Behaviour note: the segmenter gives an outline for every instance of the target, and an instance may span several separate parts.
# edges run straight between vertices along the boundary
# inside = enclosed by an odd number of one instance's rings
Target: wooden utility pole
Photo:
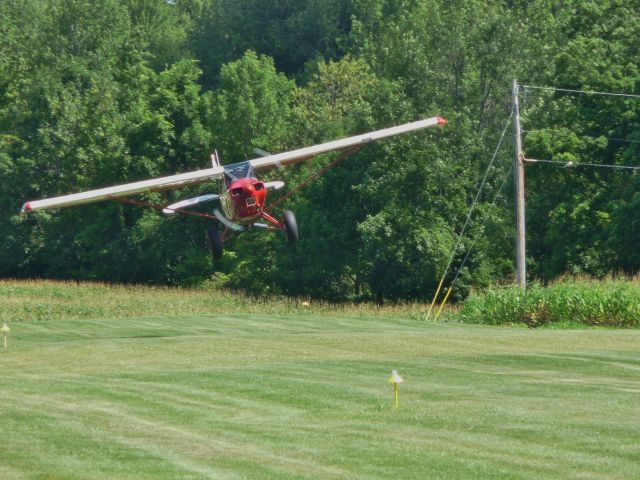
[[[522,150],[522,144],[518,96],[518,84],[514,78],[512,85],[513,130],[514,152],[514,162],[513,166],[514,176],[515,208],[516,230],[516,284],[522,288],[526,288],[526,261],[525,216],[524,177],[524,156]]]

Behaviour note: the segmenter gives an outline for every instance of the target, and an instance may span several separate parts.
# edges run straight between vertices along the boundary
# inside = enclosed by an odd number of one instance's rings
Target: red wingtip
[[[447,124],[447,120],[441,117],[436,117],[437,119],[437,123],[440,125],[445,125]]]
[[[24,204],[21,210],[23,212],[28,212],[32,210],[32,206],[31,206],[30,202],[28,202]]]

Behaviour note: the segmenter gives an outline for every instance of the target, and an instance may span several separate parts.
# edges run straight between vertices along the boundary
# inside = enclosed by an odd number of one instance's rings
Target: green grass
[[[0,479],[300,479],[304,478],[403,479],[560,479],[640,479],[640,330],[543,330],[456,324],[431,324],[397,315],[366,315],[358,311],[316,313],[303,309],[298,313],[214,313],[12,322],[9,350],[0,352]],[[394,368],[406,379],[400,388],[400,409],[393,407],[392,387],[386,381]],[[139,302],[153,304],[154,291],[138,290]],[[60,295],[72,293],[73,285],[59,285]],[[68,301],[74,305],[82,295],[80,291]],[[11,301],[0,297],[0,308]]]

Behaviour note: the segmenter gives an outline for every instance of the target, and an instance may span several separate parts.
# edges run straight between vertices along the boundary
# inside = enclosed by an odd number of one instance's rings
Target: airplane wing
[[[337,150],[342,150],[349,147],[360,145],[385,138],[402,134],[422,129],[447,124],[446,120],[440,117],[430,118],[385,129],[371,132],[325,143],[288,152],[271,155],[250,161],[254,169],[259,171],[281,166],[306,160],[322,153]]]
[[[25,212],[44,209],[49,209],[73,206],[105,200],[112,198],[163,190],[170,189],[175,189],[198,184],[221,178],[224,170],[222,166],[212,168],[136,182],[66,195],[26,202],[20,211]]]
[[[72,194],[26,202],[22,208],[22,212],[26,212],[43,209],[51,209],[79,205],[119,197],[169,189],[175,189],[198,184],[221,178],[224,171],[223,166],[215,166],[211,168],[180,174],[162,177]],[[365,144],[369,142],[418,130],[446,124],[446,120],[440,117],[431,118],[371,132],[300,149],[268,156],[250,161],[254,169],[259,171],[282,166],[303,161],[322,153]]]

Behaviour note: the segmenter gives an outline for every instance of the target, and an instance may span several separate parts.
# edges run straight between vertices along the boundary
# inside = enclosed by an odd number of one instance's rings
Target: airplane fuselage
[[[222,185],[220,199],[222,208],[225,216],[232,221],[241,224],[249,224],[254,222],[263,215],[267,194],[267,189],[263,182],[254,177],[245,177],[233,181],[228,185]]]

